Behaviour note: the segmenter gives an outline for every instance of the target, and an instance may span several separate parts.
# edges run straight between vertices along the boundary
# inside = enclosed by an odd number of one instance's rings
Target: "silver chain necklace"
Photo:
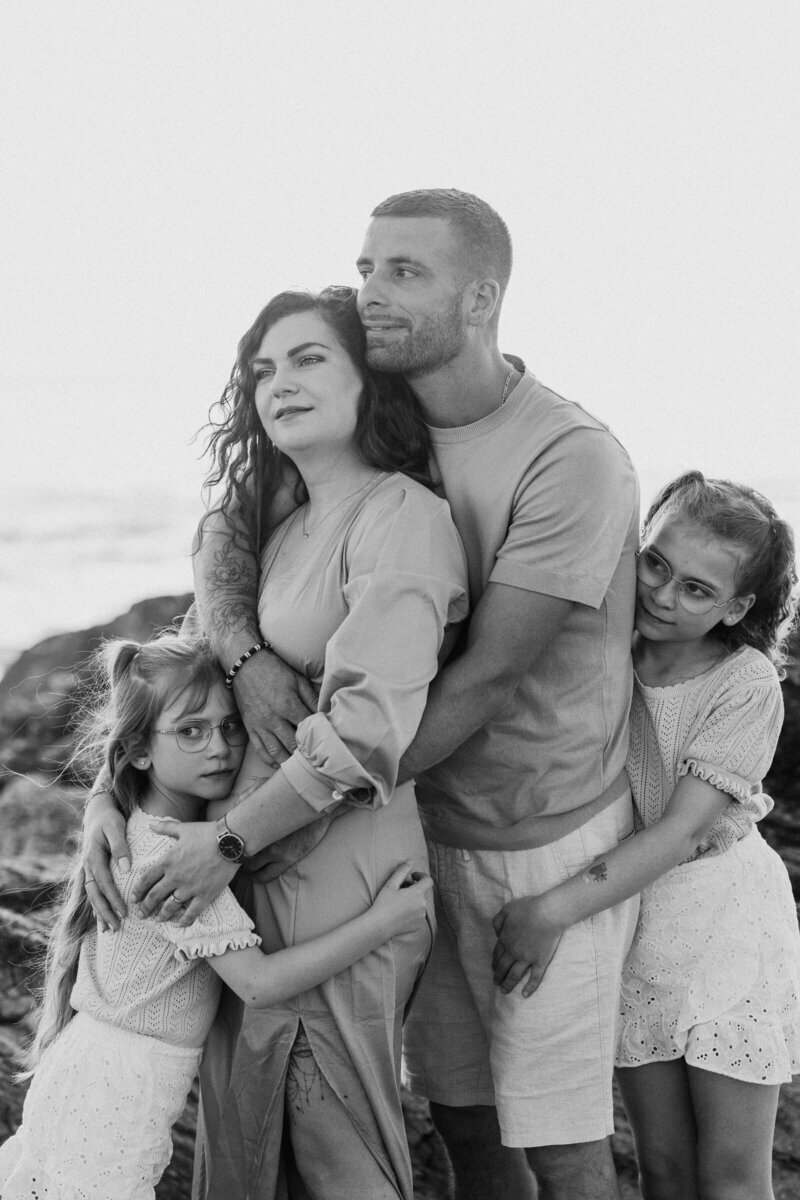
[[[509,386],[514,373],[515,367],[511,365],[505,377],[501,402],[501,406],[506,402],[509,392]]]

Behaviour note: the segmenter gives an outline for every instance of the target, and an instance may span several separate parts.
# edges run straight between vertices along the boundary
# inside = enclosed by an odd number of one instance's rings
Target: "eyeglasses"
[[[644,548],[636,553],[636,572],[639,579],[648,586],[662,587],[674,579],[678,586],[678,600],[684,610],[694,615],[702,615],[708,613],[714,608],[723,607],[731,603],[735,596],[723,602],[716,602],[714,592],[705,585],[693,580],[682,580],[674,575],[668,563],[652,549]]]
[[[213,725],[203,720],[188,721],[184,724],[169,729],[154,729],[154,733],[175,735],[177,747],[188,754],[202,751],[209,743],[214,730],[219,729],[226,743],[230,746],[244,745],[248,739],[248,733],[240,717],[234,716],[227,718],[218,725]]]

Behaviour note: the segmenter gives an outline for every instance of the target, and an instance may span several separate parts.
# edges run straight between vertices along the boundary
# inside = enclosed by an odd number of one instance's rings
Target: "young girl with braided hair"
[[[65,901],[50,941],[38,1029],[26,1062],[33,1076],[19,1131],[0,1148],[0,1195],[7,1200],[150,1200],[171,1155],[170,1128],[182,1112],[220,996],[220,978],[248,1005],[268,1008],[324,981],[391,938],[417,929],[424,923],[430,879],[410,880],[408,862],[395,869],[367,911],[320,937],[269,955],[262,953],[250,919],[227,888],[189,928],[176,923],[183,910],[176,896],[174,919],[146,918],[137,912],[131,897],[141,873],[164,853],[165,839],[150,826],[151,819],[197,820],[207,804],[209,818],[224,814],[248,737],[216,659],[207,645],[171,634],[145,644],[125,640],[106,643],[98,654],[105,695],[89,721],[94,730],[82,740],[79,759],[101,744],[100,766],[126,819],[133,868],[125,875],[114,866],[115,881],[129,908],[119,933],[101,928],[86,898],[83,870],[77,867],[67,885]]]
[[[646,515],[637,568],[637,598],[633,652],[636,675],[627,766],[637,810],[638,832],[601,860],[549,892],[506,905],[496,916],[495,980],[508,992],[524,979],[520,1002],[539,986],[564,928],[582,920],[591,932],[591,915],[641,890],[640,920],[623,970],[617,1074],[636,1144],[644,1200],[771,1200],[771,1152],[780,1085],[800,1071],[800,933],[787,870],[758,832],[757,823],[774,805],[761,786],[772,760],[783,717],[780,678],[785,660],[785,640],[796,615],[793,533],[765,498],[747,487],[691,471],[664,487]]]

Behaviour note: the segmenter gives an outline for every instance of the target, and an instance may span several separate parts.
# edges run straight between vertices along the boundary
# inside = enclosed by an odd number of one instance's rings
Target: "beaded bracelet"
[[[227,673],[225,677],[225,683],[228,688],[232,690],[234,678],[244,663],[260,650],[267,650],[271,649],[270,644],[266,641],[261,641],[252,646],[237,659]]]

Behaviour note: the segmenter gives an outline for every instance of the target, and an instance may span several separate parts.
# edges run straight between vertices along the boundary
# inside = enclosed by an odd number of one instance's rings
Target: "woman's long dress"
[[[395,787],[397,766],[419,723],[446,627],[466,616],[466,573],[463,551],[445,503],[404,476],[379,474],[343,511],[304,537],[302,508],[275,530],[263,554],[259,614],[263,634],[283,659],[321,685],[319,710],[297,728],[298,749],[283,768],[304,798],[321,812],[332,803],[332,790],[360,789],[333,820],[300,831],[298,841],[310,850],[276,877],[269,865],[244,880],[251,895],[238,894],[254,919],[266,951],[305,941],[366,910],[394,868],[406,859],[414,870],[427,870],[427,857],[411,782]],[[335,977],[284,1004],[265,1010],[246,1009],[228,993],[206,1049],[201,1075],[202,1125],[194,1194],[212,1200],[268,1200],[288,1194],[281,1143],[286,1144],[284,1114],[290,1057],[301,1027],[325,1080],[344,1106],[358,1136],[357,1143],[404,1200],[413,1200],[412,1180],[400,1100],[399,1061],[402,1020],[428,954],[433,931],[431,923],[416,933],[396,938]],[[359,1153],[351,1163],[353,1197],[359,1193]]]

